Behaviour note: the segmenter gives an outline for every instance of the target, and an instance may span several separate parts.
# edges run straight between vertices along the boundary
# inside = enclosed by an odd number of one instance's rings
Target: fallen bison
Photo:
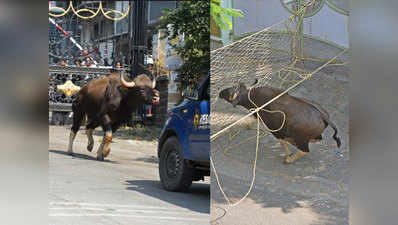
[[[341,144],[340,138],[337,137],[337,127],[329,120],[329,116],[326,110],[316,103],[304,99],[291,96],[286,93],[265,107],[264,109],[270,111],[278,110],[284,112],[286,116],[285,123],[281,129],[285,116],[281,113],[273,113],[261,110],[259,113],[260,117],[269,128],[277,131],[272,133],[280,142],[285,149],[286,153],[284,163],[291,163],[304,156],[309,152],[309,142],[318,142],[322,140],[322,133],[329,124],[335,131],[333,137],[339,148]],[[237,83],[232,87],[224,89],[219,93],[219,97],[224,99],[229,102],[235,107],[238,105],[242,106],[249,110],[255,108],[260,107],[284,91],[267,86],[248,88],[242,83]],[[298,151],[294,154],[289,150],[286,141],[297,147]],[[250,101],[247,95],[250,93]],[[252,86],[256,84],[256,80]],[[252,114],[256,117],[258,115]]]
[[[156,77],[152,81],[147,75],[143,74],[137,76],[131,81],[126,81],[122,72],[115,72],[104,77],[91,80],[77,93],[77,97],[72,104],[73,116],[73,123],[70,134],[69,141],[68,154],[74,155],[72,150],[73,142],[81,124],[83,123],[85,116],[87,116],[86,132],[88,140],[87,150],[91,152],[93,148],[94,143],[92,135],[95,128],[101,126],[104,132],[104,136],[97,153],[97,159],[102,160],[110,153],[110,143],[112,139],[112,135],[118,128],[122,124],[128,122],[131,117],[131,114],[139,104],[157,104],[159,101],[159,92],[154,89],[156,85]]]

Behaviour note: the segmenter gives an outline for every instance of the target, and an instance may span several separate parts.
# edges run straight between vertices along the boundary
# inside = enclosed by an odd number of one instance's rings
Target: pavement
[[[92,153],[86,150],[87,139],[84,128],[80,130],[75,140],[74,147],[75,156],[66,155],[70,126],[49,126],[49,224],[81,225],[90,224],[144,224],[153,225],[158,224],[195,225],[209,224],[210,202],[210,190],[209,179],[201,182],[195,182],[187,193],[168,192],[162,189],[159,179],[156,150],[157,143],[156,136],[135,134],[137,137],[131,137],[131,132],[118,131],[114,136],[110,155],[102,162],[95,159],[97,149],[100,143],[102,133],[100,129],[95,130],[94,135],[95,145]]]

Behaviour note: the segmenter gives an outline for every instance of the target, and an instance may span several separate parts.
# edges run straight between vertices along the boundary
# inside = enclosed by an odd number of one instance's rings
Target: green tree
[[[240,9],[225,8],[221,6],[221,1],[223,0],[211,0],[211,5],[210,12],[213,19],[217,26],[224,30],[232,30],[232,22],[230,18],[227,16],[236,17],[244,17]]]
[[[180,74],[182,85],[185,86],[192,84],[197,84],[199,78],[205,75],[209,72],[210,66],[210,5],[210,1],[180,1],[179,8],[172,10],[167,9],[163,11],[163,15],[161,18],[161,23],[158,28],[167,30],[166,35],[170,40],[174,39],[183,33],[184,39],[183,44],[170,44],[183,59],[184,63],[178,71]]]

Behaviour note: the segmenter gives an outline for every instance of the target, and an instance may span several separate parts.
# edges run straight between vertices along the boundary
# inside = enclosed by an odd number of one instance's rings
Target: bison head
[[[229,102],[235,107],[241,101],[242,97],[243,96],[247,96],[248,90],[245,84],[243,83],[234,83],[232,87],[224,89],[219,93],[219,97]],[[258,80],[256,79],[254,83],[250,86],[254,86],[256,83],[257,85]]]
[[[132,100],[138,101],[145,104],[158,104],[160,99],[159,95],[159,91],[155,89],[156,84],[156,80],[155,76],[151,82],[151,80],[146,74],[142,74],[137,76],[131,81],[126,81],[124,78],[123,73],[120,74],[121,83],[124,88],[128,90],[128,93]]]

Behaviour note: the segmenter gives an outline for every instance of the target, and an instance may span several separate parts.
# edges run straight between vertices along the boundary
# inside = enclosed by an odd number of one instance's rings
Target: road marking
[[[138,205],[128,205],[110,204],[91,203],[77,202],[50,202],[49,205],[67,205],[86,206],[94,206],[111,207],[130,208],[139,208],[156,209],[169,209],[169,207],[148,206]]]
[[[177,217],[173,217],[159,216],[147,215],[149,216],[135,215],[115,214],[93,214],[85,213],[77,214],[57,213],[55,214],[49,214],[49,216],[56,217],[81,217],[96,216],[115,217],[121,217],[140,218],[149,218],[152,220],[173,220],[196,221],[203,221],[207,219],[204,219],[197,218]]]
[[[88,207],[80,208],[67,208],[59,207],[55,207],[53,208],[49,208],[49,210],[86,210],[101,211],[105,211],[108,209],[102,208],[86,208]]]
[[[92,208],[88,207],[74,208],[56,207],[52,208],[49,208],[49,210],[83,210],[100,211],[104,211],[123,212],[130,212],[149,213],[171,213],[171,214],[175,213],[179,214],[183,213],[185,214],[187,213],[186,210],[178,210],[180,211],[170,210],[171,211],[164,210],[167,208],[163,208],[160,210],[155,210],[137,209],[123,209],[105,208]],[[192,214],[194,214],[193,211]]]

